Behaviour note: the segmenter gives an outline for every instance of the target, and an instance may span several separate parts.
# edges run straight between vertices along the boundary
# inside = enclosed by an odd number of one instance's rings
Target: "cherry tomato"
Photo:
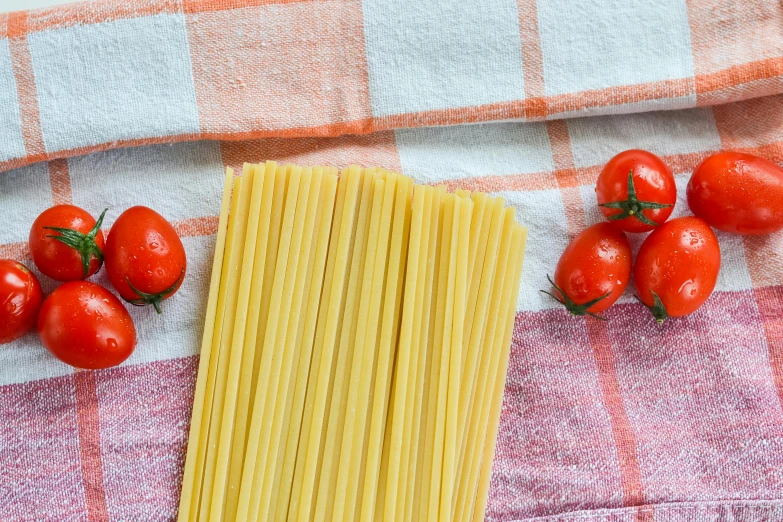
[[[78,281],[63,284],[52,292],[44,302],[37,321],[38,334],[44,346],[56,357],[65,363],[77,368],[90,369],[101,369],[118,365],[127,359],[133,351],[136,343],[136,333],[131,317],[119,299],[103,287],[90,282]]]
[[[186,254],[180,238],[170,223],[158,213],[147,207],[137,206],[127,210],[117,219],[109,233],[105,248],[106,270],[111,283],[123,299],[132,304],[140,306],[151,304],[161,314],[160,303],[175,293],[183,281],[186,271]]]
[[[774,163],[758,156],[735,152],[721,152],[708,157],[697,166],[687,186],[687,198],[690,209],[697,216],[702,218],[713,227],[724,231],[746,235],[764,235],[783,229],[783,170]]]
[[[580,233],[568,246],[559,259],[555,272],[554,281],[549,280],[553,287],[554,293],[543,291],[564,305],[572,315],[581,316],[585,314],[598,317],[596,314],[607,309],[621,296],[627,286],[630,277],[632,254],[630,244],[625,234],[607,221],[592,226]]]
[[[86,279],[96,273],[103,263],[104,235],[100,229],[106,210],[97,221],[86,211],[73,205],[57,205],[46,210],[34,221],[29,236],[29,247],[35,264],[43,274],[61,282]]]
[[[606,165],[598,177],[595,191],[599,205],[604,216],[622,230],[629,232],[648,232],[668,219],[672,212],[676,201],[676,184],[669,168],[658,156],[643,150],[627,150],[613,157]]]
[[[658,322],[662,323],[666,318],[688,315],[700,307],[711,294],[716,284],[720,269],[721,257],[718,241],[714,233],[706,222],[698,217],[687,216],[672,220],[660,226],[647,237],[638,252],[634,268],[634,276],[639,298],[651,311]]]
[[[9,343],[20,337],[30,330],[35,324],[37,315],[43,300],[43,293],[37,278],[22,264],[12,260],[0,259],[0,344]]]

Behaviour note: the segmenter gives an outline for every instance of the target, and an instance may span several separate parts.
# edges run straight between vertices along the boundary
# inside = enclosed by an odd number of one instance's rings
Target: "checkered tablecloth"
[[[188,279],[160,316],[148,309],[131,309],[140,339],[134,355],[118,369],[78,373],[49,356],[33,333],[0,348],[0,521],[172,521],[176,511],[224,166],[272,159],[281,162],[379,165],[411,175],[418,181],[503,194],[530,232],[487,518],[493,521],[783,521],[783,233],[753,238],[719,234],[724,264],[715,294],[694,315],[658,326],[629,293],[607,312],[608,323],[568,316],[540,292],[571,236],[601,219],[592,187],[603,163],[620,150],[639,147],[661,154],[675,173],[680,195],[674,215],[688,213],[683,193],[691,170],[703,157],[722,149],[745,150],[783,164],[783,2],[776,0],[119,0],[99,1],[0,16],[0,193],[0,255],[32,264],[25,240],[34,217],[52,204],[73,202],[96,215],[107,206],[106,231],[125,208],[142,203],[158,210],[176,225],[189,255]],[[41,276],[44,289],[51,292],[55,282]]]

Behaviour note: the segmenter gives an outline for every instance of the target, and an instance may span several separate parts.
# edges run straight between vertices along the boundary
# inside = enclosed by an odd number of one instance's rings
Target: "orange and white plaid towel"
[[[492,521],[783,521],[783,233],[755,239],[719,234],[724,262],[716,293],[699,312],[659,328],[628,295],[608,312],[609,322],[570,318],[539,293],[571,235],[600,219],[592,187],[603,162],[624,148],[645,148],[663,156],[675,172],[681,196],[690,172],[702,157],[721,149],[742,149],[783,163],[783,3],[777,0],[172,0],[106,0],[0,16],[0,171],[0,255],[30,263],[26,239],[33,218],[52,204],[72,202],[96,214],[108,207],[106,227],[131,204],[151,205],[175,223],[189,254],[189,278],[161,315],[133,308],[140,343],[130,361],[112,370],[76,373],[47,354],[33,333],[0,349],[0,521],[171,520],[175,517],[224,165],[271,159],[283,162],[380,165],[407,173],[419,181],[502,194],[531,229],[487,518]],[[674,215],[688,213],[681,197]],[[42,276],[45,291],[55,285]]]

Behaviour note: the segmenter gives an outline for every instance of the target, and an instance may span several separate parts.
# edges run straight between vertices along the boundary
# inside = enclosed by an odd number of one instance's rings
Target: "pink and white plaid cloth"
[[[750,151],[783,164],[783,2],[777,0],[170,0],[107,0],[0,16],[0,171],[0,255],[32,264],[25,240],[34,217],[52,204],[73,202],[96,215],[108,206],[106,230],[123,209],[138,203],[154,207],[175,223],[189,253],[189,278],[159,317],[147,309],[131,309],[140,336],[137,350],[125,365],[106,371],[76,372],[50,357],[33,333],[0,348],[0,521],[161,521],[175,518],[224,166],[250,161],[380,165],[408,173],[418,181],[503,194],[530,233],[487,517],[488,521],[675,522],[783,520],[783,234],[754,238],[719,234],[724,264],[716,292],[696,314],[658,327],[629,294],[608,312],[608,323],[568,316],[540,292],[571,236],[600,219],[592,186],[603,163],[622,149],[641,147],[663,156],[675,172],[681,196],[693,167],[706,155],[725,149]],[[682,196],[674,214],[688,213]],[[55,284],[42,276],[46,292]]]

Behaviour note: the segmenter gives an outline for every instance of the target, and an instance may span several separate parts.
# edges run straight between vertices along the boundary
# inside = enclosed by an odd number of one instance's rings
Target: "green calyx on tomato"
[[[605,318],[597,314],[588,311],[591,307],[609,296],[612,292],[609,292],[584,304],[577,304],[572,300],[568,296],[562,289],[557,286],[549,275],[546,276],[552,286],[561,297],[559,297],[552,293],[544,290],[539,290],[544,294],[548,295],[563,305],[573,316],[581,316],[588,315],[601,320],[606,320]]]
[[[97,244],[95,240],[97,235],[100,230],[107,208],[101,214],[93,228],[86,234],[67,228],[45,226],[44,229],[60,233],[57,235],[49,235],[46,237],[56,240],[77,251],[80,255],[82,263],[84,279],[88,276],[92,259],[95,258],[103,264],[104,256],[103,252]]]
[[[158,314],[162,314],[162,311],[160,307],[162,301],[166,299],[171,294],[177,290],[185,275],[185,271],[183,268],[180,275],[173,285],[161,292],[156,294],[152,294],[143,292],[134,287],[130,280],[130,278],[126,276],[126,281],[132,291],[136,293],[139,298],[130,300],[123,298],[130,304],[136,306],[141,306],[152,305]]]
[[[656,320],[659,325],[664,323],[667,318],[668,320],[669,315],[664,304],[656,292],[650,290],[651,294],[653,295],[654,303],[652,306],[648,305],[641,300],[641,298],[635,295],[634,297],[647,308],[648,308]]]
[[[628,194],[626,201],[617,201],[600,204],[600,207],[623,210],[623,212],[606,217],[612,221],[620,220],[634,216],[641,222],[650,226],[658,226],[659,224],[649,219],[643,214],[643,210],[657,210],[671,207],[674,205],[639,200],[636,194],[633,179],[633,169],[628,174],[627,188]]]

